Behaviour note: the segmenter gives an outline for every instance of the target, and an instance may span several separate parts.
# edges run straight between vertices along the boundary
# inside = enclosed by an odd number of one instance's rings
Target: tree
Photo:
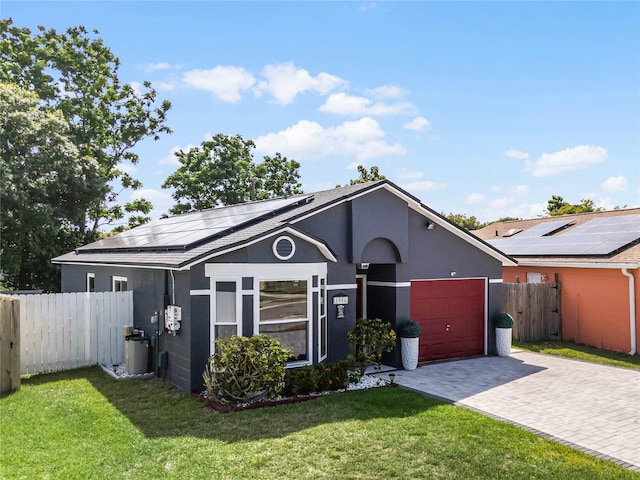
[[[98,162],[89,157],[82,157],[69,135],[70,127],[60,112],[43,106],[37,95],[12,84],[0,84],[0,203],[2,210],[0,217],[0,250],[2,283],[7,288],[57,290],[59,274],[50,261],[52,257],[74,248],[82,238],[86,204],[84,200],[102,185]]]
[[[473,230],[477,230],[487,225],[488,224],[479,222],[475,216],[469,216],[462,214],[449,213],[448,215],[445,215],[446,218],[457,226],[470,231]]]
[[[181,150],[175,154],[182,165],[164,181],[163,188],[175,188],[172,196],[178,203],[171,208],[170,212],[175,214],[215,207],[217,204],[230,205],[252,200],[260,200],[302,193],[299,170],[300,164],[294,160],[290,160],[278,153],[273,157],[265,156],[261,164],[255,164],[251,150],[256,147],[252,140],[246,140],[240,135],[232,136],[217,133],[212,140],[205,141],[199,146],[190,148],[187,152]]]
[[[356,179],[351,179],[349,183],[344,186],[353,185],[386,179],[386,177],[379,172],[379,168],[376,166],[372,166],[368,172],[366,167],[362,165],[358,165],[357,169],[359,173],[359,177]],[[340,185],[336,185],[336,189],[342,186]]]
[[[549,216],[555,216],[573,214],[582,213],[603,211],[603,208],[595,206],[595,201],[588,199],[581,199],[580,204],[571,204],[565,201],[562,196],[552,195],[552,198],[547,203],[547,209],[546,211]]]
[[[138,158],[133,149],[138,142],[148,137],[157,139],[160,134],[170,132],[165,122],[170,103],[166,101],[154,108],[156,93],[146,81],[138,90],[120,82],[118,75],[119,61],[97,35],[97,30],[90,35],[83,26],[70,28],[64,34],[40,26],[34,34],[29,29],[14,27],[11,20],[0,20],[0,83],[11,85],[3,90],[7,109],[1,134],[3,145],[2,183],[4,196],[2,208],[3,233],[0,263],[6,288],[39,288],[54,291],[59,283],[58,269],[50,265],[51,258],[98,237],[100,226],[122,219],[127,211],[131,226],[147,221],[150,203],[142,198],[122,206],[117,203],[118,193],[125,188],[140,188],[141,184],[120,167],[125,163],[137,164]],[[17,126],[21,107],[34,115],[31,127]],[[13,188],[26,191],[22,199]],[[33,135],[25,135],[31,128]]]
[[[85,242],[97,238],[101,226],[122,219],[125,212],[143,214],[132,216],[133,224],[147,221],[148,204],[145,200],[127,203],[124,207],[117,204],[118,193],[127,188],[138,189],[143,185],[119,166],[125,163],[136,164],[139,159],[133,149],[139,141],[149,137],[157,140],[162,133],[171,133],[166,124],[166,113],[170,108],[170,102],[164,101],[155,108],[157,93],[147,81],[135,89],[130,85],[121,83],[118,76],[120,61],[97,36],[99,32],[95,29],[91,34],[82,26],[70,28],[63,34],[40,26],[35,34],[26,28],[13,27],[11,20],[1,20],[0,25],[0,82],[17,84],[26,90],[34,91],[49,109],[59,111],[69,126],[67,135],[79,152],[80,157],[94,159],[99,165],[101,184],[84,199],[85,219],[76,226],[85,232]]]

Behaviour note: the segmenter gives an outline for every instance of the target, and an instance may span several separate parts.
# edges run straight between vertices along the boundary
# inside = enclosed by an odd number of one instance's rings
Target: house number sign
[[[346,310],[345,306],[348,305],[349,297],[345,295],[337,295],[332,298],[332,302],[336,307],[336,318],[341,319],[345,318],[345,310]]]

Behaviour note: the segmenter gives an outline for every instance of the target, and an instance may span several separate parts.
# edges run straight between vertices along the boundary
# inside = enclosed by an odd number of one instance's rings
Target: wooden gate
[[[514,340],[525,341],[558,340],[562,338],[561,303],[561,285],[558,281],[548,283],[503,283],[503,311],[511,314],[514,319],[514,325],[512,334]]]

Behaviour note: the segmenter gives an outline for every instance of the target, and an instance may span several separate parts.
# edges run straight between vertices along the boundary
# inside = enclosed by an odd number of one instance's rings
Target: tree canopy
[[[82,26],[72,27],[62,33],[40,26],[36,32],[13,26],[12,20],[0,20],[0,83],[7,85],[3,90],[3,100],[7,105],[2,133],[3,151],[3,182],[13,184],[20,180],[14,175],[22,175],[29,185],[49,185],[46,197],[31,191],[27,194],[39,199],[31,205],[7,201],[2,207],[2,218],[25,218],[25,214],[62,219],[55,234],[52,230],[45,241],[31,222],[18,222],[12,227],[7,223],[5,228],[17,228],[16,234],[31,239],[30,249],[47,251],[35,264],[13,261],[21,256],[18,244],[4,242],[0,251],[5,285],[9,288],[40,288],[51,290],[59,281],[57,272],[49,267],[50,258],[98,237],[100,227],[123,219],[126,213],[130,214],[129,223],[135,225],[148,221],[151,204],[143,199],[119,205],[118,194],[124,189],[141,188],[141,183],[126,172],[122,165],[138,163],[138,156],[133,149],[144,138],[155,138],[171,131],[166,125],[166,115],[171,105],[167,100],[156,106],[156,92],[147,81],[139,87],[121,83],[118,76],[119,60],[102,41],[95,30],[90,33]],[[21,128],[15,127],[18,104],[33,113],[34,134],[21,138]],[[63,172],[82,169],[87,189],[70,176]],[[48,160],[40,152],[55,149],[60,150]],[[43,278],[38,269],[47,272],[48,278]],[[53,124],[57,124],[57,138],[53,133]],[[54,229],[52,222],[46,222],[47,228]],[[34,244],[47,241],[49,245]]]
[[[175,188],[172,197],[178,202],[169,211],[174,214],[211,208],[219,204],[230,205],[253,200],[262,200],[302,193],[299,172],[300,164],[277,153],[272,157],[266,155],[261,163],[256,164],[253,159],[254,142],[237,135],[216,134],[211,140],[207,140],[185,152],[181,150],[175,154],[182,165],[163,183],[163,188]]]
[[[69,136],[70,127],[59,111],[44,108],[35,93],[27,91],[13,84],[0,84],[0,193],[0,202],[2,209],[0,224],[3,284],[24,289],[41,288],[47,290],[55,290],[57,283],[57,273],[49,260],[64,249],[73,249],[82,238],[82,228],[86,214],[84,199],[102,186],[98,163],[92,157],[82,157]]]
[[[594,212],[603,211],[604,209],[596,206],[594,201],[589,199],[581,199],[580,204],[571,204],[565,201],[562,196],[553,195],[547,203],[546,213],[550,216],[555,216],[580,213]]]
[[[363,165],[358,165],[357,170],[359,174],[359,177],[355,179],[351,179],[345,186],[353,185],[386,179],[386,177],[379,172],[378,166],[371,166],[369,170]],[[341,185],[336,185],[336,188],[341,187]]]
[[[464,214],[449,213],[448,215],[443,215],[450,221],[456,225],[460,227],[470,231],[475,230],[482,228],[488,224],[486,223],[479,222],[475,216],[468,216]]]

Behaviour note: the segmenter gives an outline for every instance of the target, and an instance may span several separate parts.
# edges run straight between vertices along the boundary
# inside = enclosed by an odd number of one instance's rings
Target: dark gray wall
[[[297,252],[287,263],[327,262],[327,285],[355,284],[356,263],[367,262],[371,264],[366,272],[369,282],[387,282],[391,285],[369,286],[367,294],[367,313],[370,318],[378,317],[391,323],[393,328],[409,318],[410,288],[405,284],[415,279],[451,278],[451,272],[456,272],[456,278],[502,278],[502,267],[500,262],[439,225],[433,230],[426,229],[426,218],[408,207],[403,200],[384,190],[378,190],[315,215],[296,224],[297,228],[325,241],[337,258],[337,262],[328,262],[316,247],[294,236]],[[166,378],[181,389],[201,388],[203,371],[210,351],[210,299],[208,295],[191,295],[189,290],[209,290],[211,280],[204,275],[204,263],[286,263],[273,255],[272,246],[275,236],[248,247],[205,261],[184,272],[175,272],[175,303],[182,306],[182,332],[175,337],[165,334],[160,336],[158,349],[170,352]],[[172,293],[174,283],[167,271],[162,270],[104,267],[66,266],[62,267],[62,291],[86,291],[86,272],[94,272],[97,291],[111,291],[111,275],[126,276],[134,296],[136,325],[148,332],[156,331],[149,322],[152,314],[163,309],[166,294]],[[353,351],[345,336],[355,325],[356,292],[352,289],[327,291],[327,309],[329,342],[328,361],[343,359]],[[243,334],[253,334],[253,295],[243,295]],[[490,284],[488,299],[489,322],[501,309],[501,284]],[[348,295],[345,319],[338,319],[331,299],[336,295]],[[382,359],[387,363],[400,366],[400,352],[398,348]],[[489,353],[495,353],[493,329],[489,327]],[[317,318],[312,323],[315,352],[317,344]]]

